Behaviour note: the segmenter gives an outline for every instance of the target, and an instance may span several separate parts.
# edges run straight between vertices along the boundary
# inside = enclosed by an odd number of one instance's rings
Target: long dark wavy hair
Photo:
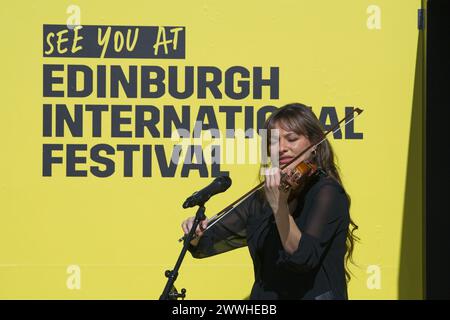
[[[309,107],[300,103],[292,103],[279,108],[272,113],[265,123],[264,127],[267,131],[267,142],[268,152],[270,152],[270,129],[274,129],[277,123],[281,123],[285,128],[294,132],[299,135],[303,135],[308,138],[311,143],[315,144],[321,141],[324,137],[324,131],[320,122]],[[317,146],[314,158],[312,160],[333,179],[339,183],[344,189],[342,181],[340,177],[339,170],[335,162],[335,156],[331,144],[326,140]],[[351,272],[348,266],[349,261],[354,265],[353,254],[355,243],[361,239],[354,234],[358,227],[350,216],[350,222],[346,240],[345,274],[347,282],[351,280]],[[351,199],[346,191],[346,195],[350,209]]]

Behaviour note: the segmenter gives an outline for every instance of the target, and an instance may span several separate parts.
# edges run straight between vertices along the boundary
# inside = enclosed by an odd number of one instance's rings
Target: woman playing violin
[[[253,261],[255,281],[252,288],[250,299],[348,299],[347,290],[347,283],[350,279],[347,263],[351,260],[356,237],[353,233],[357,228],[349,215],[350,199],[344,188],[335,163],[332,147],[327,140],[319,143],[325,136],[320,123],[309,107],[297,103],[286,105],[276,110],[266,121],[265,127],[268,131],[268,146],[272,164],[272,168],[265,168],[265,176],[264,188],[248,197],[233,209],[231,213],[207,229],[208,220],[202,221],[196,231],[197,238],[191,241],[189,249],[194,258],[202,258],[225,252],[247,245]],[[308,163],[319,169],[314,174],[301,180],[289,181],[299,163]],[[183,233],[187,234],[192,226],[193,217],[182,222]],[[290,188],[281,188],[284,179],[289,182]],[[303,154],[293,162],[292,161],[298,154]]]

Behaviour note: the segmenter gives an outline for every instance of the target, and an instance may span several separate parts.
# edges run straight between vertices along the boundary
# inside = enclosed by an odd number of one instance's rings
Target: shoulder
[[[313,216],[322,219],[326,219],[326,221],[342,221],[348,224],[350,217],[350,200],[345,190],[339,182],[330,177],[320,177],[310,188],[305,196],[304,209],[309,217]]]
[[[349,200],[345,190],[341,184],[330,176],[320,176],[310,188],[307,193],[306,198],[307,202],[308,201],[333,202],[334,203],[338,202],[344,205],[349,206]]]
[[[311,186],[308,192],[309,193],[316,193],[324,189],[329,189],[339,193],[345,193],[345,191],[341,184],[333,178],[329,176],[319,176],[316,180]]]

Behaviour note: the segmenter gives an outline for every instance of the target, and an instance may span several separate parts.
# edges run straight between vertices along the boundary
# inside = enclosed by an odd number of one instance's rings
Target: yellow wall
[[[311,105],[317,114],[323,106],[334,106],[341,118],[347,105],[365,109],[355,122],[355,131],[364,133],[363,140],[332,139],[347,190],[352,198],[351,214],[359,226],[360,242],[354,254],[359,267],[353,267],[354,276],[349,286],[350,299],[377,299],[422,298],[422,130],[422,62],[421,37],[417,28],[417,10],[421,4],[421,0],[273,1],[45,1],[27,3],[13,1],[4,4],[0,14],[2,43],[2,98],[0,135],[2,143],[0,162],[0,298],[117,299],[158,299],[165,284],[164,270],[172,268],[179,251],[180,224],[183,219],[195,213],[195,209],[183,210],[180,206],[186,197],[212,181],[194,174],[187,178],[180,178],[179,169],[175,178],[141,177],[137,162],[137,174],[129,179],[120,174],[104,179],[91,176],[80,178],[66,177],[62,166],[56,166],[52,177],[42,177],[42,144],[47,143],[138,143],[173,145],[170,139],[96,138],[51,138],[42,136],[42,104],[47,103],[130,103],[191,105],[193,115],[200,105],[278,105],[296,101]],[[198,99],[194,96],[182,101],[167,96],[150,101],[126,98],[43,98],[42,66],[49,63],[100,64],[180,66],[216,66],[224,70],[233,65],[245,66],[280,67],[280,98],[271,100],[266,90],[262,100]],[[69,14],[65,11],[70,4],[79,5],[82,25],[186,26],[186,60],[107,59],[83,58],[44,58],[42,54],[42,24],[65,24]],[[187,287],[189,299],[240,299],[249,295],[254,271],[246,248],[222,255],[203,260],[194,260],[189,254],[183,264],[176,287]],[[257,164],[223,165],[223,170],[229,170],[234,185],[225,193],[214,197],[207,205],[207,215],[211,215],[255,185],[259,168]],[[81,289],[70,289],[71,265],[79,266],[81,274]],[[380,9],[380,29],[368,28],[377,24],[376,9]],[[235,119],[242,124],[242,113]],[[226,118],[220,116],[219,121],[222,126]],[[120,158],[115,166],[122,167]]]

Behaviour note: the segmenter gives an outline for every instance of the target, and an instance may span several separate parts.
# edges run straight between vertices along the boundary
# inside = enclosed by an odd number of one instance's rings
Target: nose
[[[279,144],[279,153],[280,155],[288,151],[288,145],[284,139],[280,139]]]

